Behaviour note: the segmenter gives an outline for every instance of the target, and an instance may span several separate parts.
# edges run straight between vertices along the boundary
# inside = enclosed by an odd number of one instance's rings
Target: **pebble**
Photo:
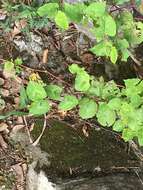
[[[5,89],[1,89],[0,92],[0,94],[4,97],[8,97],[10,94],[9,90]]]
[[[4,81],[5,82],[3,78],[0,78],[0,86],[4,85]]]
[[[0,132],[5,131],[7,131],[8,125],[6,123],[2,122],[1,124],[0,122]]]

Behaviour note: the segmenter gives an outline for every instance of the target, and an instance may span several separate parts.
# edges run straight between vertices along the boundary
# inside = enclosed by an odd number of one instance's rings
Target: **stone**
[[[49,160],[51,162],[50,166],[44,166],[43,169],[46,173],[48,177],[52,175],[55,177],[62,178],[82,176],[93,176],[98,174],[109,173],[116,171],[128,171],[128,168],[140,167],[140,163],[131,150],[129,155],[127,151],[127,144],[122,141],[120,137],[116,136],[110,131],[105,130],[101,129],[102,130],[96,130],[92,127],[89,131],[89,137],[85,137],[83,133],[81,128],[73,128],[69,126],[64,123],[56,122],[47,123],[52,126],[46,129],[40,143],[41,150],[48,153],[50,155]],[[34,137],[39,136],[41,130],[41,126],[35,126],[33,133]]]

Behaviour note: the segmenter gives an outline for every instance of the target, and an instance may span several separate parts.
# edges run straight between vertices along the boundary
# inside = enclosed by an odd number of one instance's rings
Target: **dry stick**
[[[28,128],[27,121],[25,116],[23,116],[23,120],[26,128],[29,139],[30,143],[33,143],[30,133],[29,129]]]
[[[141,66],[142,65],[140,61],[138,60],[130,53],[130,56],[133,61],[134,61],[137,66]]]
[[[36,146],[39,142],[41,138],[42,137],[44,132],[46,128],[47,123],[46,116],[45,114],[44,117],[44,122],[42,131],[38,138],[35,140],[36,141],[31,144],[34,146]]]
[[[68,86],[70,87],[69,83],[68,83],[62,79],[58,77],[46,70],[36,69],[23,65],[21,65],[21,67],[31,70],[35,72],[47,73],[48,74],[57,80],[62,82],[63,83],[64,83]]]
[[[141,151],[138,147],[136,143],[132,140],[130,140],[129,143],[130,146],[137,157],[138,157],[141,162],[143,161],[143,155]]]
[[[141,183],[143,186],[143,181],[139,174],[138,170],[137,169],[133,169],[134,171]]]

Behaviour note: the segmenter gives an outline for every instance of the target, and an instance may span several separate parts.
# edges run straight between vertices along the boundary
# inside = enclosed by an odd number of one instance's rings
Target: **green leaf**
[[[97,114],[96,114],[98,122],[102,125],[105,126],[112,126],[114,123],[116,119],[116,115],[114,111],[112,109],[111,110],[109,106],[104,103],[102,104],[100,104],[99,107]]]
[[[56,85],[54,85],[50,84],[52,85],[47,85],[45,88],[46,92],[48,97],[54,100],[60,100],[61,92],[62,92],[62,88]]]
[[[113,126],[113,130],[118,132],[122,132],[124,128],[124,126],[121,120],[117,120],[117,122],[116,120]]]
[[[127,126],[132,116],[133,114],[134,116],[134,110],[133,106],[125,101],[124,103],[123,101],[119,112],[118,113],[118,114],[125,126]]]
[[[69,66],[69,69],[72,74],[77,74],[75,80],[75,89],[78,91],[87,91],[89,89],[90,85],[90,79],[91,79],[89,74],[83,69],[85,68],[81,68],[76,64],[71,64],[73,65]]]
[[[90,49],[91,52],[98,56],[106,56],[107,55],[105,43],[104,42],[100,42],[100,43],[91,48]]]
[[[91,85],[87,92],[86,93],[92,96],[94,96],[101,97],[102,93],[102,91],[104,87],[105,83],[104,85],[104,80],[101,78],[98,79],[100,80],[95,80],[95,79],[91,81]]]
[[[57,12],[59,7],[58,3],[47,3],[42,6],[38,8],[37,12],[39,15],[39,16],[43,17],[44,16],[48,16],[50,18],[54,18]]]
[[[125,3],[131,1],[129,0],[116,0],[115,2],[119,5],[121,5]]]
[[[68,21],[67,17],[64,12],[60,11],[59,10],[55,17],[55,21],[58,27],[62,28],[60,29],[66,29],[64,30],[68,29],[69,24]]]
[[[122,133],[122,137],[124,140],[126,142],[133,139],[136,134],[135,131],[130,130],[132,129],[125,128]]]
[[[142,125],[142,130],[139,131],[137,137],[138,137],[138,141],[140,146],[143,146],[143,127]]]
[[[77,74],[76,78],[75,79],[75,89],[78,91],[83,91],[83,92],[88,90],[90,86],[90,76],[85,72],[80,73],[82,74]]]
[[[115,64],[117,60],[118,56],[118,53],[116,47],[112,46],[114,47],[111,48],[110,57],[111,62]]]
[[[115,82],[113,80],[108,82],[107,82],[102,89],[102,92],[101,97],[104,99],[108,99],[106,98],[110,99],[114,97],[120,97],[120,90],[117,86]]]
[[[127,39],[117,39],[118,48],[124,51],[125,49],[129,48],[129,41],[128,43]]]
[[[120,15],[120,17],[122,21],[122,22],[124,25],[127,24],[125,27],[130,26],[133,24],[134,20],[133,15],[130,11],[126,10],[124,11],[122,11]]]
[[[4,64],[4,71],[8,71],[11,72],[14,68],[14,63],[11,61],[6,61]]]
[[[90,51],[98,56],[109,56],[111,51],[112,45],[112,43],[108,41],[105,42],[103,41],[99,43],[92,48],[90,48]]]
[[[105,30],[104,32],[105,26],[104,19],[100,19],[96,21],[97,25],[98,26],[96,26],[92,28],[91,27],[91,32],[95,35],[97,43],[98,42],[99,42],[103,40],[105,35]]]
[[[70,20],[71,22],[75,22],[79,23],[81,21],[83,17],[83,13],[85,9],[86,6],[82,3],[77,3],[73,5],[72,4],[64,3],[64,7],[65,13]]]
[[[87,94],[90,94],[91,96],[95,96],[99,97],[101,94],[101,90],[99,86],[95,87],[96,86],[92,86],[88,89]]]
[[[45,90],[42,84],[41,84],[37,82],[31,81],[28,83],[28,87],[27,85],[26,91],[27,95],[30,100],[35,101],[43,99],[47,97],[46,91]]]
[[[116,111],[120,110],[122,101],[121,100],[120,98],[114,98],[110,100],[107,105],[109,106],[109,108],[113,109],[111,110],[116,110]]]
[[[116,35],[116,23],[112,16],[108,15],[106,15],[105,18],[105,34],[106,34],[112,37]]]
[[[4,100],[5,99],[0,98],[0,109],[3,110],[1,109],[5,108],[6,104]]]
[[[141,97],[138,95],[134,95],[132,96],[131,96],[130,100],[133,107],[137,108],[138,107],[143,103],[143,101],[142,97]]]
[[[78,102],[78,100],[75,96],[71,95],[67,95],[63,98],[65,99],[61,102],[60,101],[59,108],[60,109],[64,111],[67,111],[72,109],[73,108],[77,106]]]
[[[14,60],[14,64],[17,65],[22,65],[22,63],[23,63],[21,58],[17,58]]]
[[[4,75],[6,78],[10,78],[15,76],[15,72],[14,63],[11,61],[6,61],[4,64],[4,72],[3,70]]]
[[[46,100],[42,100],[33,102],[32,103],[29,108],[29,113],[33,115],[41,115],[46,113],[50,110],[50,106],[48,101]]]
[[[127,61],[127,60],[130,55],[130,53],[128,49],[129,47],[129,42],[125,39],[117,39],[117,46],[118,50],[120,50],[122,54],[122,61]]]
[[[83,98],[80,102],[79,105],[80,109],[79,110],[79,114],[82,119],[87,119],[92,118],[96,115],[97,109],[97,105],[95,101],[91,99],[87,98]]]
[[[80,73],[81,69],[77,64],[73,64],[69,66],[69,71],[73,74],[75,74]]]
[[[24,87],[23,85],[20,90],[20,106],[19,104],[20,108],[21,109],[22,109],[26,107],[28,103],[28,99],[25,88]]]
[[[85,13],[87,16],[92,18],[95,19],[95,18],[103,16],[105,14],[106,6],[106,2],[93,2],[95,3],[91,3],[85,10]]]
[[[128,126],[128,128],[134,131],[137,131],[141,129],[143,125],[143,116],[142,118],[143,114],[143,110],[141,109],[134,109],[131,113],[127,114],[129,115]]]
[[[141,94],[143,91],[143,82],[140,82],[140,79],[135,79],[137,78],[133,79],[128,79],[124,80],[126,89],[124,90],[123,90],[126,96],[130,97]]]
[[[9,112],[4,115],[0,115],[0,120],[3,120],[9,117],[14,115],[15,116],[19,116],[28,115],[28,113],[24,112],[16,111],[13,111]]]

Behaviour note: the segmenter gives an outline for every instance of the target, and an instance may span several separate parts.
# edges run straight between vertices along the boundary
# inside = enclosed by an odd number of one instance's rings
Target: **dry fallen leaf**
[[[67,111],[63,111],[59,110],[58,112],[63,119],[67,114]]]
[[[17,35],[21,33],[21,28],[22,30],[25,26],[26,28],[27,22],[25,19],[21,19],[23,20],[17,21],[16,20],[15,25],[13,31],[11,32],[12,36],[13,39],[16,35]]]
[[[18,164],[16,164],[11,167],[14,169],[14,170],[16,174],[16,184],[17,190],[24,190],[24,179],[23,170],[20,163]]]
[[[8,129],[7,130],[8,126],[6,123],[2,122],[1,124],[0,122],[0,132],[7,131]]]
[[[0,10],[0,21],[4,21],[5,20],[7,15],[6,11],[5,11],[1,9]]]
[[[8,148],[8,145],[7,144],[4,140],[1,134],[0,135],[0,147],[2,147],[4,149]]]
[[[15,134],[20,130],[26,126],[23,124],[18,124],[20,125],[15,125],[12,129],[11,133],[14,133]]]
[[[42,61],[45,65],[46,64],[48,59],[48,49],[45,49],[43,52],[43,56]]]
[[[85,136],[85,137],[89,137],[88,127],[87,126],[83,126],[82,129],[82,131]]]

